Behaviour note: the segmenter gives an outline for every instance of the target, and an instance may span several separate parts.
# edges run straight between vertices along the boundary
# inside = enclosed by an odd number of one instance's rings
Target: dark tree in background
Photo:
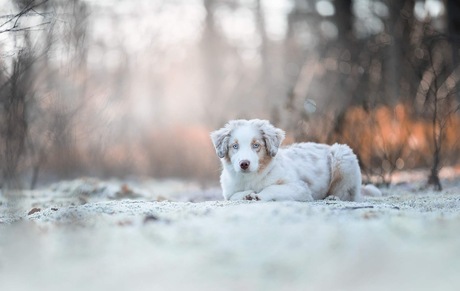
[[[12,2],[19,12],[9,15],[4,15],[0,24],[0,34],[9,34],[13,50],[1,52],[8,57],[0,59],[2,68],[0,75],[0,152],[1,184],[6,188],[21,188],[28,183],[31,188],[35,187],[41,167],[48,159],[56,159],[60,162],[56,163],[58,171],[64,174],[68,171],[75,172],[75,167],[68,167],[69,163],[75,165],[75,154],[71,152],[75,142],[70,124],[84,99],[86,81],[80,77],[84,75],[86,55],[84,40],[86,33],[84,29],[86,13],[85,4],[78,0],[63,3],[45,0],[17,0]],[[65,49],[66,55],[70,60],[68,70],[72,83],[66,82],[64,74],[51,64],[55,56],[56,38],[68,45]],[[62,15],[75,17],[67,22],[60,18]],[[72,11],[58,16],[59,10]],[[67,163],[65,167],[59,169],[59,163]]]
[[[21,171],[21,164],[26,153],[29,128],[29,120],[28,116],[31,104],[36,97],[33,89],[34,85],[35,63],[37,62],[38,54],[33,45],[30,35],[30,31],[43,28],[51,23],[45,20],[38,24],[21,26],[20,22],[30,14],[38,14],[41,7],[45,5],[47,1],[15,1],[20,11],[16,14],[5,16],[0,24],[0,34],[6,33],[21,34],[17,41],[22,44],[11,61],[9,71],[6,67],[6,63],[0,63],[2,69],[0,73],[0,166],[1,170],[0,183],[4,188],[16,188],[20,187],[20,182],[19,175]]]
[[[27,106],[26,102],[32,97],[31,84],[31,74],[32,72],[30,68],[33,62],[33,56],[30,50],[21,50],[13,64],[13,68],[12,75],[4,82],[0,92],[2,108],[1,120],[0,122],[1,126],[2,146],[3,151],[1,156],[2,170],[2,179],[7,187],[18,187],[17,182],[18,167],[21,159],[24,153],[28,128],[27,111]]]
[[[447,0],[447,10],[448,22],[449,34],[452,40],[452,50],[453,58],[452,67],[453,69],[457,68],[460,63],[460,2],[453,0]],[[460,94],[457,94],[457,96],[460,101]]]

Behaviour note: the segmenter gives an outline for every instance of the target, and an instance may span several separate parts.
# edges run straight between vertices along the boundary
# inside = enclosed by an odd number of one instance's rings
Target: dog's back
[[[308,185],[312,192],[313,199],[323,199],[329,196],[335,196],[343,200],[360,200],[360,194],[361,176],[357,159],[352,150],[346,145],[335,144],[331,146],[327,145],[308,142],[309,143],[299,143],[291,145],[279,150],[280,159],[286,159],[287,163],[292,163],[292,167],[296,169],[296,177],[293,179],[299,179]]]

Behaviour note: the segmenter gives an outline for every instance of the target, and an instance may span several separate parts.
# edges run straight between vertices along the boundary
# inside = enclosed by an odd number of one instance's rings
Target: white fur
[[[366,186],[361,187],[361,191],[363,195],[367,196],[376,197],[380,197],[382,196],[382,192],[375,186],[371,184],[364,185]]]
[[[285,200],[308,201],[323,199],[329,196],[333,196],[342,200],[359,201],[361,197],[361,175],[357,159],[352,150],[346,145],[335,144],[331,146],[322,144],[310,143],[297,143],[285,148],[279,148],[285,135],[283,131],[275,127],[265,120],[252,119],[254,120],[232,120],[222,128],[211,133],[211,138],[222,163],[223,168],[220,180],[224,198],[228,200],[251,200],[276,201]],[[241,165],[249,161],[248,169],[243,169]]]

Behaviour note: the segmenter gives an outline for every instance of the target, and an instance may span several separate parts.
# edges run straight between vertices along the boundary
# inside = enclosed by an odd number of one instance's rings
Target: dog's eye
[[[256,143],[255,143],[251,146],[255,149],[258,149],[260,146],[260,144]]]
[[[238,144],[233,144],[232,148],[233,146],[233,149],[238,150],[239,146]]]

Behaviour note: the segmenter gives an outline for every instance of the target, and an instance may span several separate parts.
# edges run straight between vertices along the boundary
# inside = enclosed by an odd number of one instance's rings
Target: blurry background
[[[373,177],[382,183],[390,183],[393,171],[418,168],[427,169],[427,181],[439,189],[438,171],[441,167],[459,163],[460,3],[456,0],[381,0],[87,0],[0,0],[0,182],[3,187],[32,187],[57,180],[81,176],[175,178],[198,181],[204,185],[216,184],[220,173],[218,160],[209,138],[209,132],[222,126],[231,118],[264,118],[287,131],[286,143],[304,141],[348,143],[358,155],[365,178]]]

